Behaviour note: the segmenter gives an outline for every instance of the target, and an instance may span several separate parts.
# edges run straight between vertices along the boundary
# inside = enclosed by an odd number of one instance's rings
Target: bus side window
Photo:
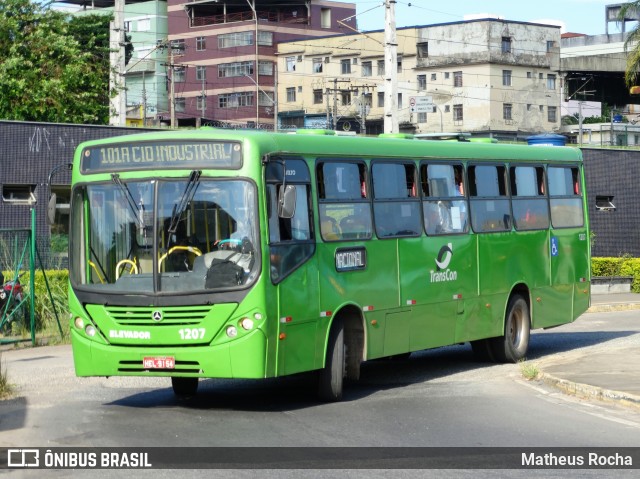
[[[477,232],[488,232],[507,231],[511,229],[511,218],[509,200],[507,194],[506,167],[502,165],[471,165],[468,170],[470,195],[471,199],[470,207],[472,228]]]
[[[584,224],[581,193],[579,169],[574,167],[549,166],[547,172],[549,191],[551,215],[551,223],[554,228],[573,227],[578,227]]]
[[[366,166],[363,162],[349,161],[329,160],[318,164],[316,173],[317,173],[319,204],[320,230],[323,240],[328,241],[334,241],[356,239],[371,239],[372,228],[371,212],[367,188]]]

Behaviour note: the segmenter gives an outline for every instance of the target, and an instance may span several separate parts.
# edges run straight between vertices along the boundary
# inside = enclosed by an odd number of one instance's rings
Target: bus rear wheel
[[[324,368],[318,371],[318,395],[321,400],[329,402],[336,402],[342,399],[345,370],[344,326],[341,320],[338,320],[332,325],[327,346],[327,354]]]
[[[500,362],[516,362],[525,358],[527,353],[530,335],[530,317],[528,304],[523,296],[516,294],[511,297],[508,304],[505,320],[504,336],[491,339],[491,351],[496,360]]]
[[[172,377],[171,379],[173,392],[176,396],[183,397],[193,396],[197,393],[198,385],[198,378],[190,377]]]

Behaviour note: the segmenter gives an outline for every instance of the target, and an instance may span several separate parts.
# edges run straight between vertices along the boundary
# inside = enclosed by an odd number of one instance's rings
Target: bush
[[[633,281],[631,287],[631,292],[640,293],[640,258],[633,258],[626,256],[620,257],[612,257],[592,258],[592,276],[633,276]]]

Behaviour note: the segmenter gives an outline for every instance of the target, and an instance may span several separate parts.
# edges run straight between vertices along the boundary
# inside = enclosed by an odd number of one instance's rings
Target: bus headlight
[[[262,320],[263,318],[263,317],[262,313],[256,312],[254,315],[254,319],[258,321]]]
[[[232,325],[231,325],[226,328],[226,333],[228,337],[233,338],[237,336],[238,332],[236,327]]]
[[[248,331],[252,329],[254,325],[254,321],[252,319],[245,317],[240,322],[240,326],[244,329]]]
[[[90,337],[94,337],[96,334],[96,329],[93,325],[89,324],[90,325],[87,325],[85,329],[85,333]]]
[[[80,317],[76,317],[74,321],[74,323],[75,327],[82,330],[84,327],[84,322],[82,318]]]

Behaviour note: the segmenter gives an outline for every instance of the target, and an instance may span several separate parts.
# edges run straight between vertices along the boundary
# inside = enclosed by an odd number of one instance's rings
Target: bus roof
[[[466,160],[480,159],[508,161],[513,160],[578,162],[582,160],[581,150],[573,147],[537,146],[474,142],[455,142],[421,139],[399,135],[395,137],[360,137],[336,135],[329,130],[299,130],[294,134],[269,132],[257,130],[233,130],[206,127],[196,130],[182,130],[149,132],[108,138],[82,143],[79,148],[108,144],[166,140],[219,140],[242,141],[247,147],[249,143],[259,149],[260,156],[271,153],[362,158],[371,157],[383,158],[414,159],[444,158]]]

